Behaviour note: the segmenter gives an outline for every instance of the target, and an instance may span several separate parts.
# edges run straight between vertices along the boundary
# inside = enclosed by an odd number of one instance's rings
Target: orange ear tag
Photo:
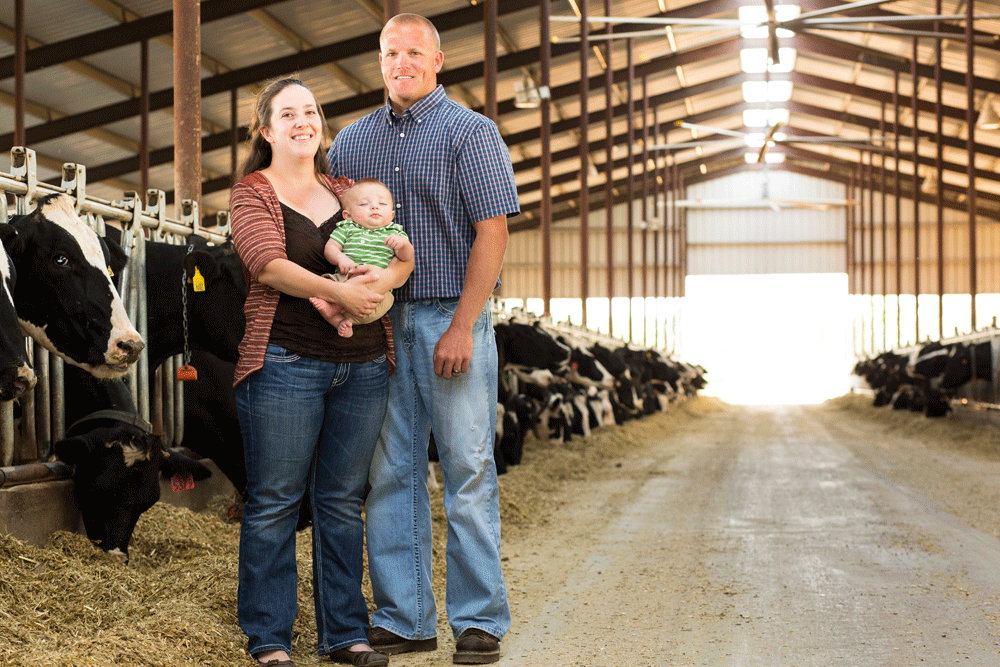
[[[192,381],[197,380],[197,371],[195,367],[188,365],[183,365],[178,368],[176,374],[177,380],[182,381]]]

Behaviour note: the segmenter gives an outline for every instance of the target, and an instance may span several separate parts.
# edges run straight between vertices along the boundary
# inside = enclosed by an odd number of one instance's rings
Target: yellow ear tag
[[[193,284],[193,290],[196,292],[200,292],[205,291],[205,282],[203,277],[200,272],[198,267],[196,266],[192,280]]]
[[[114,277],[114,274],[109,264],[107,268],[108,270],[108,272],[111,277]]]

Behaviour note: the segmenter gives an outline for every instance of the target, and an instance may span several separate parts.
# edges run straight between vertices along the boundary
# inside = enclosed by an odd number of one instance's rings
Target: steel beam
[[[551,167],[552,162],[551,141],[551,100],[548,90],[550,85],[551,63],[551,24],[550,19],[551,11],[550,0],[539,0],[540,41],[540,61],[539,82],[543,92],[540,96],[540,145],[541,152],[540,161],[541,173],[540,177],[542,242],[541,253],[542,272],[543,310],[545,314],[551,314],[551,270],[552,262],[551,239],[551,218],[552,214],[551,197],[552,186]],[[584,304],[584,322],[586,317],[586,308]]]
[[[131,44],[169,34],[173,31],[173,11],[169,11],[30,49],[26,55],[26,71],[30,72],[60,64]],[[200,22],[204,24],[274,4],[283,0],[208,0],[200,5]],[[0,80],[14,76],[14,66],[12,57],[0,58]]]

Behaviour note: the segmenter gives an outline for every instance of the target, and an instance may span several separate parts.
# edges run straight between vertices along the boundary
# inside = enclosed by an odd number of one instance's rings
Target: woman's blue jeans
[[[312,497],[313,587],[317,624],[318,653],[322,655],[357,643],[367,643],[368,613],[361,587],[363,571],[363,498],[373,452],[386,407],[389,368],[384,357],[365,363],[330,363],[302,357],[275,345],[269,345],[263,366],[235,387],[246,460],[248,487],[241,530],[238,601],[239,624],[248,637],[249,653],[280,649],[290,652],[293,623],[297,612],[296,523],[303,495],[308,488]]]
[[[498,364],[492,315],[488,305],[480,315],[473,329],[473,355],[467,373],[448,381],[433,373],[434,346],[451,323],[458,299],[396,302],[390,311],[395,340],[397,369],[390,381],[390,400],[371,471],[371,491],[366,502],[369,569],[376,607],[371,624],[410,639],[426,639],[437,635],[436,606],[431,586],[432,524],[427,482],[429,433],[433,431],[441,463],[448,528],[446,555],[447,576],[446,603],[448,618],[455,635],[474,627],[501,638],[510,628],[510,615],[500,556],[501,534],[497,477],[493,456],[496,416]]]

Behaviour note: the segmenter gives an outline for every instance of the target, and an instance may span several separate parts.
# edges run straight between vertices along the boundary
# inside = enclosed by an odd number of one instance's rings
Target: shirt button
[[[405,137],[405,133],[400,133],[399,137],[400,136],[401,137]]]
[[[400,204],[396,204],[396,208],[401,208],[402,205]]]
[[[399,172],[400,170],[400,168],[399,167],[395,167],[394,171]]]

